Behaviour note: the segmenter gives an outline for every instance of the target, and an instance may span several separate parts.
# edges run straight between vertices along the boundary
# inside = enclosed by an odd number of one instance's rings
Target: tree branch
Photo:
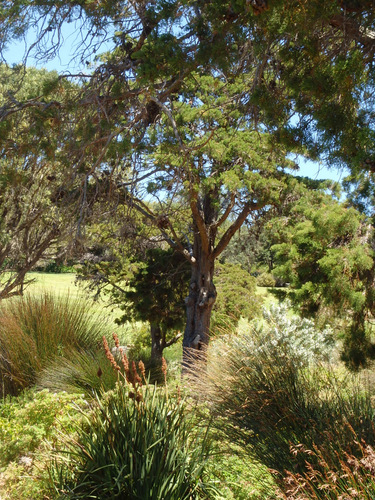
[[[157,227],[167,243],[174,249],[178,250],[191,264],[195,264],[195,259],[183,245],[174,230],[170,222],[168,220],[168,228],[170,229],[175,240],[169,237],[165,230],[161,228],[158,224],[158,216],[152,213],[148,207],[144,203],[133,196],[126,191],[125,203],[131,208],[133,208],[146,217]]]
[[[197,226],[199,233],[201,237],[202,245],[202,249],[207,255],[209,251],[209,242],[206,225],[200,212],[198,206],[197,194],[192,189],[190,190],[191,196],[190,205],[192,213],[193,219]]]
[[[18,295],[22,295],[22,291],[13,291],[14,289],[23,285],[24,284],[25,276],[36,264],[42,256],[45,251],[51,244],[59,232],[58,228],[54,227],[46,236],[43,241],[39,246],[35,253],[30,260],[26,260],[26,261],[21,271],[18,272],[16,277],[12,280],[7,282],[4,288],[0,292],[0,300],[9,297]]]
[[[13,106],[7,105],[0,107],[0,121],[5,119],[9,116],[13,114],[17,113],[25,109],[34,107],[41,108],[44,110],[48,109],[54,106],[55,107],[61,108],[61,103],[57,101],[52,101],[47,103],[37,100],[41,98],[39,97],[25,102],[24,103],[20,102],[13,98],[11,98]]]
[[[234,223],[231,225],[221,238],[213,252],[211,257],[213,260],[217,258],[227,246],[233,236],[242,225],[246,219],[249,214],[253,211],[263,208],[266,204],[265,202],[261,203],[253,203],[247,202]]]
[[[213,224],[213,227],[220,227],[226,220],[229,216],[234,206],[236,198],[235,193],[231,193],[230,201],[224,213],[220,219]]]
[[[177,334],[171,339],[167,342],[165,342],[164,347],[165,348],[169,347],[174,344],[178,342],[178,340],[182,337],[182,333],[180,332]]]
[[[178,130],[177,125],[170,110],[169,110],[165,104],[155,97],[151,96],[150,100],[156,103],[165,113],[168,117],[171,123],[175,136],[179,143],[181,150],[185,152],[186,148],[179,134]]]
[[[340,14],[334,16],[330,19],[329,24],[334,27],[338,28],[346,35],[360,42],[366,47],[375,47],[375,31],[363,28],[357,23],[353,20],[348,18],[344,15],[338,15]]]

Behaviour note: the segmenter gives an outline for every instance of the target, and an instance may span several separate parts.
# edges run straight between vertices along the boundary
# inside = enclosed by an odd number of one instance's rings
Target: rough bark
[[[151,343],[151,359],[158,362],[161,362],[164,347],[163,336],[161,330],[160,325],[154,323],[150,323]]]
[[[198,199],[192,201],[192,211],[194,219],[194,239],[193,252],[194,258],[191,264],[192,271],[188,296],[186,300],[186,324],[183,342],[183,373],[189,370],[195,359],[204,357],[209,341],[210,321],[213,306],[216,300],[217,292],[213,281],[215,260],[214,255],[215,240],[217,229],[216,223],[217,215],[213,202],[215,198],[211,193],[198,202]]]
[[[215,286],[213,282],[214,266],[214,262],[207,253],[201,252],[200,256],[192,267],[192,275],[190,283],[189,294],[186,300],[186,310],[187,318],[183,344],[183,368],[187,370],[195,358],[200,358],[205,355],[205,351],[208,345],[209,341],[210,320],[213,306],[217,295]]]
[[[264,206],[265,202],[251,203],[246,203],[236,218],[222,236],[215,247],[215,243],[218,226],[225,221],[234,205],[235,197],[231,198],[229,206],[222,217],[218,218],[217,208],[215,208],[215,199],[219,195],[215,192],[207,195],[201,201],[193,194],[191,204],[194,223],[194,234],[193,257],[190,261],[192,271],[190,283],[189,294],[186,300],[186,313],[187,317],[183,343],[183,357],[182,370],[183,374],[191,373],[195,359],[204,359],[210,336],[210,322],[212,310],[216,300],[217,292],[213,281],[215,261],[226,247],[233,236],[243,223],[250,212]]]

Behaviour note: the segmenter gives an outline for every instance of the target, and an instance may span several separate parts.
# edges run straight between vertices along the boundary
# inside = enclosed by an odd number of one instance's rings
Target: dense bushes
[[[275,287],[276,285],[276,279],[272,274],[267,272],[262,272],[256,279],[257,285],[261,287]]]
[[[55,260],[52,260],[42,263],[34,268],[35,271],[54,274],[73,273],[77,270],[75,268],[73,262],[65,263],[58,262]]]
[[[84,401],[82,396],[54,395],[46,391],[36,394],[28,391],[17,398],[0,400],[0,494],[12,492],[9,498],[72,498],[171,500],[202,498],[251,499],[282,498],[293,500],[352,498],[375,498],[374,408],[368,392],[338,364],[332,331],[317,331],[312,321],[291,316],[287,303],[264,311],[262,319],[252,323],[250,333],[228,336],[213,342],[208,357],[208,366],[192,377],[198,395],[199,405],[187,404],[170,385],[160,388],[147,384],[144,365],[130,362],[120,352],[118,338],[114,335],[118,355],[115,360],[107,344],[105,351],[98,349],[99,324],[92,330],[81,329],[82,322],[73,323],[75,304],[62,308],[60,301],[45,296],[37,299],[28,298],[4,304],[0,324],[1,353],[23,350],[18,379],[38,381],[39,386],[88,393],[95,397]],[[1,358],[3,388],[8,379],[13,382],[11,369],[18,366],[8,353],[8,363]],[[55,493],[50,494],[46,460],[43,455],[57,457],[49,468]],[[4,325],[12,325],[15,342],[6,342]],[[208,422],[212,420],[209,438],[215,440],[214,456],[208,440]],[[36,354],[39,361],[33,366],[27,356]],[[7,385],[6,390],[17,392],[20,386]],[[215,492],[211,482],[214,478],[220,493]],[[70,402],[76,399],[80,407],[72,408]],[[47,344],[38,352],[38,341]],[[267,469],[273,471],[274,479],[269,476]]]
[[[47,365],[39,374],[37,380],[37,387],[54,391],[66,391],[72,393],[81,392],[88,396],[93,396],[95,392],[103,390],[109,390],[115,387],[117,380],[117,376],[108,364],[107,360],[103,351],[96,349],[80,349],[78,350],[72,350],[68,356],[61,356],[56,358]]]
[[[31,386],[36,382],[38,374],[57,357],[69,357],[77,349],[94,348],[103,332],[103,323],[92,317],[92,312],[86,302],[78,301],[67,298],[59,298],[49,293],[45,293],[39,296],[27,295],[22,297],[2,302],[0,306],[0,394],[16,394],[20,389]]]
[[[239,265],[225,262],[227,263],[217,263],[215,269],[215,284],[217,292],[217,299],[214,305],[211,321],[211,329],[213,333],[231,330],[234,334],[241,317],[250,320],[261,315],[261,311],[262,297],[256,294],[256,279]]]

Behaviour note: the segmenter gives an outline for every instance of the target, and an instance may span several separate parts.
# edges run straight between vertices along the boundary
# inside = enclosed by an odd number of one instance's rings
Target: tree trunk
[[[192,274],[190,284],[189,295],[186,300],[186,305],[187,319],[183,343],[183,364],[182,369],[184,373],[188,372],[195,360],[204,357],[209,341],[210,320],[213,306],[215,302],[217,293],[213,282],[214,264],[214,260],[202,250],[201,246],[195,250],[196,261],[192,266]]]
[[[152,344],[151,353],[151,359],[156,362],[161,363],[163,353],[164,345],[164,341],[160,326],[159,324],[155,323],[150,323],[151,339]]]

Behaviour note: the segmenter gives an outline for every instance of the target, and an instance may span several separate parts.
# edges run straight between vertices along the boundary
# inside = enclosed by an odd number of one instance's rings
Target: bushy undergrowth
[[[296,364],[304,367],[320,361],[330,361],[334,359],[335,355],[335,342],[333,337],[333,333],[329,327],[323,330],[316,329],[313,320],[290,315],[291,304],[287,301],[279,305],[272,304],[268,309],[263,309],[263,319],[260,321],[254,321],[250,327],[250,331],[244,338],[249,350],[252,349],[255,357],[263,355],[263,351],[271,357],[290,359]],[[242,343],[241,338],[238,343]]]
[[[257,285],[260,287],[275,287],[276,283],[276,279],[272,274],[267,272],[262,272],[256,279]]]
[[[28,390],[16,397],[7,397],[0,402],[0,497],[6,499],[15,499],[35,500],[49,498],[50,484],[46,458],[59,440],[62,429],[66,432],[72,432],[72,419],[80,417],[76,405],[84,406],[86,404],[80,395],[69,395],[64,393],[54,394],[46,390],[36,393]]]
[[[126,499],[155,500],[178,500],[204,498],[208,489],[203,479],[209,452],[207,436],[207,423],[201,428],[198,421],[191,412],[187,413],[187,406],[178,393],[169,395],[167,387],[159,388],[148,384],[145,379],[144,367],[141,362],[139,369],[143,376],[143,383],[133,362],[130,367],[125,354],[122,359],[125,375],[121,376],[120,367],[106,345],[106,353],[114,369],[120,376],[115,389],[104,394],[98,395],[94,409],[86,414],[87,424],[77,429],[77,439],[69,443],[70,455],[65,461],[57,461],[52,471],[60,498]]]
[[[118,379],[117,374],[108,363],[103,349],[81,349],[79,350],[72,350],[69,356],[59,357],[47,365],[39,374],[37,378],[37,387],[40,389],[46,388],[52,391],[66,391],[71,393],[82,392],[87,396],[92,397],[96,392],[114,389]],[[150,349],[129,349],[128,359],[137,361],[142,360],[145,366],[146,376],[150,383],[163,383],[164,377],[159,363],[153,362],[150,355]],[[168,380],[179,380],[180,376],[181,350],[181,346],[176,345],[167,350],[166,357],[168,360]]]
[[[38,375],[54,358],[64,356],[69,358],[74,349],[92,347],[97,344],[100,336],[103,332],[103,323],[93,317],[87,302],[73,300],[68,297],[62,298],[49,293],[45,293],[39,296],[27,295],[23,297],[1,302],[0,309],[0,394],[15,394],[20,390],[35,383]]]
[[[275,308],[265,315],[264,322],[255,324],[249,334],[217,342],[211,355],[206,373],[202,374],[203,384],[197,382],[199,397],[205,397],[209,403],[218,428],[230,440],[250,447],[252,457],[274,470],[279,471],[280,478],[287,469],[293,474],[308,474],[305,454],[291,452],[291,447],[301,445],[324,454],[325,460],[338,467],[347,454],[355,456],[358,451],[354,442],[363,439],[369,444],[374,443],[374,410],[369,396],[350,379],[336,376],[335,371],[321,361],[321,352],[327,357],[329,350],[326,334],[310,331],[313,325],[304,323],[302,319],[289,317],[283,308]],[[318,455],[308,456],[313,466],[319,468]]]
[[[344,369],[331,368],[328,360],[336,358],[331,331],[317,331],[312,322],[291,316],[286,304],[264,312],[263,320],[252,323],[251,332],[214,341],[206,367],[192,377],[200,401],[197,406],[183,399],[167,385],[160,388],[147,384],[145,365],[130,362],[119,350],[119,340],[114,336],[119,357],[114,358],[108,346],[103,354],[93,349],[91,341],[99,335],[81,336],[85,349],[76,350],[75,339],[57,348],[53,341],[45,350],[56,353],[37,374],[40,385],[94,395],[87,404],[81,396],[26,391],[17,398],[5,398],[0,404],[0,496],[9,499],[69,498],[167,500],[210,498],[226,500],[285,498],[289,500],[375,498],[375,445],[374,410],[370,395],[352,376],[348,377]],[[208,438],[208,423],[212,419],[216,432],[212,437],[217,441],[213,450]],[[52,466],[47,464],[57,447],[60,451]],[[81,409],[72,409],[71,402],[76,399]],[[52,493],[48,472],[53,480]]]

